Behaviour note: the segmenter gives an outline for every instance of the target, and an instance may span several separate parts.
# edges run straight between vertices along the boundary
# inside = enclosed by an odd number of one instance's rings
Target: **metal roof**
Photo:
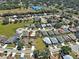
[[[43,40],[44,42],[48,44],[52,44],[49,38],[50,37],[45,37]]]
[[[66,41],[71,41],[72,39],[67,35],[63,35],[63,37],[65,40]]]
[[[45,31],[41,31],[42,35],[45,36],[49,36],[47,32]]]
[[[68,34],[70,38],[71,36],[71,39],[76,40],[76,36],[73,34],[69,34]]]
[[[62,36],[57,36],[58,41],[61,43],[63,43],[65,41]]]
[[[50,35],[48,36],[53,36],[54,35],[53,31],[48,31],[46,32]]]
[[[62,57],[65,59],[73,59],[73,57],[69,55],[66,55]]]
[[[51,40],[53,44],[57,44],[58,42],[58,40],[54,37],[50,37],[50,41]]]

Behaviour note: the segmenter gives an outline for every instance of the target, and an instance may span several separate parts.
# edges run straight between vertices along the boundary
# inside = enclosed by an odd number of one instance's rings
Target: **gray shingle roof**
[[[67,35],[63,35],[63,37],[65,40],[66,41],[71,41],[72,39]]]
[[[45,31],[41,31],[42,35],[44,36],[48,36],[48,33]]]
[[[71,36],[71,39],[76,40],[76,36],[73,34],[69,34],[68,34],[70,38]]]
[[[63,43],[65,41],[62,36],[57,36],[58,41],[61,43]]]
[[[54,35],[53,31],[48,31],[46,32],[50,35],[48,36],[53,36]]]
[[[58,44],[58,40],[54,37],[50,37],[50,41],[51,40],[53,44]]]

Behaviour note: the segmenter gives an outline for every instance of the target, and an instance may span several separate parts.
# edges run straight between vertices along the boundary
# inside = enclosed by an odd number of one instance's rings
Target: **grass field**
[[[12,24],[2,25],[0,21],[0,35],[4,35],[8,38],[15,34],[16,29],[24,26],[26,24],[22,23]]]
[[[28,22],[24,23],[25,22],[19,23],[19,22],[15,24],[13,22],[12,24],[2,25],[2,22],[0,20],[0,35],[4,35],[8,38],[15,34],[15,32],[17,28],[21,28],[25,26],[26,25],[32,24],[33,22],[33,20],[29,20]]]
[[[0,14],[9,13],[22,13],[30,11],[27,9],[12,9],[10,10],[0,10]]]
[[[35,40],[35,45],[37,50],[42,51],[45,49],[46,49],[46,47],[43,41],[42,42],[42,38],[39,38]]]
[[[31,12],[35,12],[35,11],[29,8],[27,9],[22,8],[21,10],[21,8],[17,8],[17,9],[5,10],[0,10],[0,14],[3,15],[1,14],[12,13],[12,14],[19,13],[24,13]]]

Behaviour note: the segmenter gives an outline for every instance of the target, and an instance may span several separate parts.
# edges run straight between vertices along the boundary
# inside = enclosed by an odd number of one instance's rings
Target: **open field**
[[[19,28],[23,27],[25,24],[23,23],[12,24],[2,25],[0,21],[0,35],[4,35],[8,38],[15,34],[16,29]]]
[[[0,14],[11,13],[24,13],[29,11],[31,10],[25,9],[14,9],[10,10],[0,10]]]

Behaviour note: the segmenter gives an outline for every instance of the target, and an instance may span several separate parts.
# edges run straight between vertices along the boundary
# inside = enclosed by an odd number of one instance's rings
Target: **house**
[[[76,36],[73,34],[68,34],[68,35],[71,39],[76,40]]]
[[[45,28],[46,26],[46,24],[41,24],[42,28]]]
[[[33,30],[30,36],[31,38],[35,38],[36,36],[36,31]]]
[[[47,31],[47,32],[49,36],[53,36],[54,34],[55,33],[51,30],[49,31]]]
[[[23,31],[22,33],[22,37],[28,37],[29,36],[29,32],[27,31]]]
[[[67,35],[63,35],[63,38],[66,40],[64,41],[70,42],[72,39]]]
[[[20,35],[20,33],[21,35],[24,30],[23,28],[19,28],[17,29],[16,30],[16,34]]]
[[[66,32],[64,30],[60,28],[59,30],[58,28],[58,32],[62,34]]]
[[[58,36],[56,37],[59,43],[61,43],[65,42],[65,41],[62,36]]]
[[[76,28],[69,28],[69,31],[74,32],[76,32]]]
[[[52,44],[49,38],[50,37],[46,37],[42,40],[47,44]]]
[[[60,34],[57,29],[53,31],[55,35],[59,35]]]
[[[69,55],[65,55],[64,57],[63,55],[63,59],[73,59],[73,57]]]
[[[0,42],[3,43],[8,40],[6,37],[2,36],[0,36]]]
[[[78,30],[75,34],[75,35],[79,40],[79,32]]]
[[[53,26],[49,23],[45,25],[48,27],[52,27]]]
[[[69,33],[70,31],[69,32],[68,28],[63,28],[63,29],[65,33]]]
[[[37,16],[34,17],[34,22],[40,22],[41,20],[41,18]]]
[[[35,24],[36,28],[42,28],[41,24],[36,24],[36,26]]]
[[[77,25],[76,30],[79,31],[79,26],[78,27]]]
[[[43,23],[47,23],[47,19],[46,19],[42,17],[41,18],[41,22]]]
[[[51,24],[54,28],[54,25],[57,23],[51,23]]]
[[[12,42],[16,42],[20,39],[18,37],[14,35],[15,36],[11,37],[9,41]],[[5,43],[7,43],[6,41]]]
[[[12,53],[6,58],[9,59],[14,59],[14,57],[12,57]]]
[[[40,6],[32,6],[32,8],[31,6],[32,10],[41,10],[43,8]]]
[[[51,42],[54,44],[58,44],[58,40],[54,37],[50,37]]]
[[[45,36],[49,36],[47,32],[45,31],[41,31],[41,33],[45,38]]]
[[[30,27],[33,29],[34,28],[36,28],[35,24],[32,24]]]

